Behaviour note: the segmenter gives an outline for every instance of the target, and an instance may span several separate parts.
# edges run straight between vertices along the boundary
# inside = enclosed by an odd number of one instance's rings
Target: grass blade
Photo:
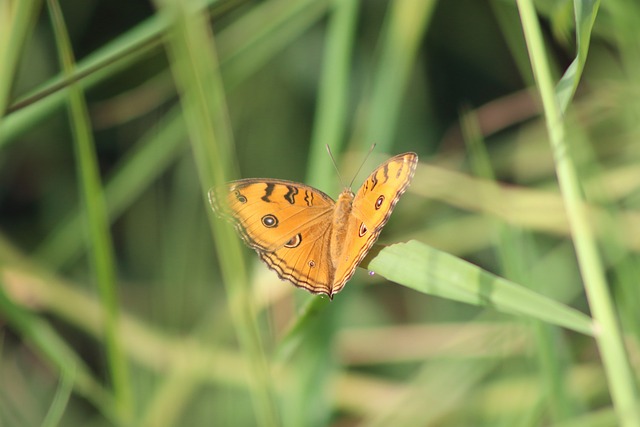
[[[420,292],[471,304],[492,307],[499,311],[529,317],[560,326],[588,335],[594,335],[591,318],[576,310],[534,292],[524,287],[492,274],[472,264],[413,240],[408,242],[395,244],[382,248],[376,245],[361,265],[390,280]]]
[[[72,371],[62,372],[62,374],[58,388],[53,401],[42,423],[42,427],[55,427],[59,424],[70,396],[73,386],[74,380]]]
[[[0,3],[0,117],[4,116],[6,110],[9,103],[13,80],[20,56],[23,51],[23,45],[28,39],[27,35],[36,22],[36,17],[41,5],[40,0],[25,0],[23,1],[4,1]]]
[[[50,324],[34,315],[21,306],[19,301],[14,301],[13,291],[19,294],[33,282],[33,278],[16,269],[7,267],[10,264],[14,264],[13,257],[9,252],[6,243],[2,241],[0,245],[0,258],[3,264],[0,276],[0,311],[9,324],[19,332],[23,338],[37,350],[60,374],[62,378],[73,379],[73,387],[76,392],[100,408],[105,417],[117,423],[118,416],[114,410],[115,406],[113,398],[92,375],[89,369],[80,358],[61,336],[57,334]],[[33,275],[33,269],[29,272]]]
[[[552,419],[556,420],[567,419],[574,415],[573,405],[570,398],[565,381],[567,360],[566,347],[559,337],[557,329],[540,321],[530,323],[535,334],[538,365],[546,392],[546,403],[550,409]],[[531,264],[527,264],[532,252],[537,251],[530,242],[530,233],[520,230],[501,222],[495,221],[495,226],[497,237],[497,254],[500,260],[503,275],[507,278],[523,285],[535,284],[532,279]],[[472,167],[476,175],[486,179],[495,180],[496,178],[485,142],[480,131],[478,119],[472,112],[465,112],[462,117],[462,127]]]
[[[574,0],[573,2],[575,15],[577,52],[576,58],[571,63],[558,83],[555,90],[561,112],[565,112],[574,95],[581,77],[586,61],[590,43],[591,33],[600,4],[600,0]]]
[[[640,426],[640,401],[633,371],[624,344],[614,305],[608,288],[602,263],[598,251],[593,230],[588,215],[572,153],[568,146],[565,124],[558,100],[555,95],[537,16],[531,0],[517,0],[534,75],[541,98],[545,115],[547,130],[555,161],[557,175],[571,229],[584,286],[592,313],[598,332],[595,336],[610,386],[611,397],[622,427]]]
[[[191,13],[181,1],[159,4],[162,13],[173,23],[170,29],[167,46],[170,55],[173,74],[176,82],[181,91],[181,100],[204,198],[212,184],[223,186],[227,176],[231,175],[234,163],[231,156],[233,142],[229,123],[224,90],[219,70],[213,37],[208,29],[207,14]],[[230,226],[215,219],[209,208],[209,216],[221,267],[222,275],[229,299],[229,308],[240,344],[248,360],[249,369],[248,376],[252,384],[251,391],[257,424],[265,426],[279,426],[279,413],[272,388],[273,384],[258,328],[255,310],[251,299],[239,242]]]
[[[371,110],[368,114],[367,125],[363,138],[360,142],[366,147],[374,142],[378,144],[379,148],[382,152],[389,152],[395,131],[402,101],[410,74],[411,67],[415,60],[419,43],[429,24],[429,20],[437,2],[432,0],[416,2],[412,0],[401,0],[389,3],[382,43],[380,58],[374,78],[371,99]]]
[[[69,89],[69,112],[74,139],[79,179],[91,246],[90,257],[102,303],[106,314],[105,325],[107,359],[114,390],[116,410],[124,421],[132,415],[133,407],[127,361],[122,346],[121,338],[117,331],[117,326],[119,313],[116,286],[115,264],[102,188],[86,104],[81,89],[72,85]],[[48,4],[63,71],[71,74],[75,63],[70,43],[62,15],[56,0],[50,0]]]
[[[351,67],[351,60],[359,2],[355,0],[339,0],[334,2],[334,7],[330,16],[330,23],[325,43],[325,53],[321,78],[319,85],[317,107],[309,155],[307,178],[308,183],[319,188],[331,188],[336,179],[331,160],[326,152],[326,145],[330,146],[336,154],[341,152],[348,114],[348,107],[350,88],[349,76]]]

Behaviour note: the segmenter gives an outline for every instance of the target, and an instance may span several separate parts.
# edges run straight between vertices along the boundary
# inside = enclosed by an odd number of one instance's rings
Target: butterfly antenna
[[[345,188],[344,183],[342,180],[342,178],[339,170],[336,163],[334,156],[333,156],[329,145],[327,143],[326,147],[329,155],[332,161],[332,163],[336,171],[341,184],[343,188]]]
[[[373,144],[372,144],[369,150],[369,151],[362,162],[357,171],[353,177],[350,183],[349,187],[350,189],[355,179],[358,175],[365,163],[368,158],[374,149],[376,145],[375,143]]]

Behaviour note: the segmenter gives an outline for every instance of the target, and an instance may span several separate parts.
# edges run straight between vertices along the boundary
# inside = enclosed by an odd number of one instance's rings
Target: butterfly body
[[[343,288],[378,237],[400,196],[406,189],[414,173],[418,159],[415,153],[405,153],[391,158],[374,171],[356,193],[347,188],[339,195],[337,202],[315,188],[297,182],[274,179],[243,179],[230,182],[226,188],[210,190],[209,197],[214,211],[231,222],[247,245],[253,248],[264,262],[282,278],[313,293],[325,294],[331,297]]]

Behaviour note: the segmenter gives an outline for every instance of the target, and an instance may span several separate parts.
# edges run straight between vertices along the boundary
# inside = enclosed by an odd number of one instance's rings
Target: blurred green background
[[[174,1],[0,0],[0,247],[0,426],[231,426],[640,426],[637,384],[640,364],[640,145],[640,39],[640,5],[631,0],[594,1],[276,0]],[[331,146],[343,181],[350,182],[363,160],[354,188],[382,161],[400,152],[415,151],[421,158],[416,176],[381,235],[380,244],[417,241],[369,260],[332,302],[279,281],[209,208],[205,190],[232,178],[267,177],[306,182],[336,198],[342,188],[324,145]],[[555,120],[530,63],[545,57],[553,84],[559,82],[579,51],[575,98],[571,88],[557,86],[560,111]],[[523,23],[538,22],[544,42],[543,56],[523,34]],[[525,6],[534,6],[539,21],[526,14]],[[554,159],[553,138],[561,142]],[[588,217],[586,230],[575,223]],[[364,160],[371,143],[377,148]]]

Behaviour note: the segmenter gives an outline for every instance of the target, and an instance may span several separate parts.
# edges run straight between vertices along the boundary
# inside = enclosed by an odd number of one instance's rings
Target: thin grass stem
[[[554,87],[544,47],[542,35],[532,0],[519,0],[517,2],[534,75],[543,105],[548,135],[554,157],[556,171],[568,218],[585,290],[597,332],[595,336],[610,387],[611,396],[621,427],[640,427],[640,409],[635,378],[624,344],[617,314],[607,284],[601,259],[598,253],[594,231],[587,212],[587,207],[580,188],[580,183],[572,153],[569,148],[564,119],[554,92]]]
[[[125,423],[132,416],[133,406],[133,395],[130,383],[127,360],[118,331],[119,306],[117,297],[115,263],[102,187],[86,103],[81,89],[74,85],[69,89],[69,115],[72,129],[81,193],[85,211],[88,236],[91,241],[90,257],[105,317],[105,342],[110,375],[113,386],[117,411]],[[56,0],[49,0],[48,5],[61,64],[64,72],[69,74],[73,72],[75,61],[62,13]]]

